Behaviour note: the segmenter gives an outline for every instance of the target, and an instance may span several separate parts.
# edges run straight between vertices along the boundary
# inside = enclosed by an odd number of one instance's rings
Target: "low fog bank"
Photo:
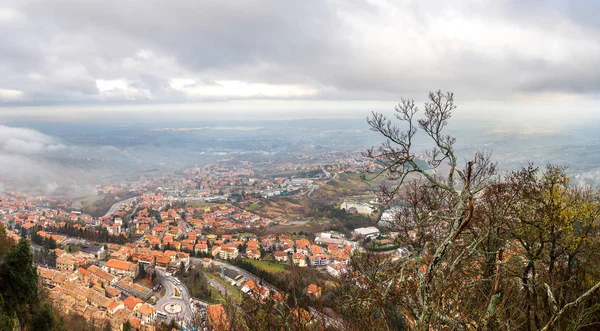
[[[235,158],[259,162],[266,160],[293,160],[292,155],[333,151],[361,151],[382,141],[382,137],[370,131],[365,119],[318,119],[288,120],[189,120],[141,118],[137,121],[118,119],[99,121],[87,120],[67,121],[23,120],[8,122],[0,126],[0,188],[51,194],[57,192],[75,195],[89,194],[97,184],[178,170],[193,165]],[[598,183],[600,176],[600,140],[597,136],[598,124],[581,122],[568,124],[558,128],[546,125],[534,125],[509,121],[477,120],[457,117],[450,121],[448,133],[457,137],[457,154],[466,161],[477,150],[486,149],[491,150],[501,169],[508,172],[533,161],[539,167],[547,163],[569,165],[569,173],[580,183]],[[423,152],[432,146],[421,131],[416,140],[416,148]]]

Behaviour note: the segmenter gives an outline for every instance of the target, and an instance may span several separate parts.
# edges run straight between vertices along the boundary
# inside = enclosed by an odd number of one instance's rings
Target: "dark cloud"
[[[420,1],[268,1],[124,1],[32,0],[12,2],[0,8],[0,96],[0,105],[184,102],[192,100],[263,99],[312,99],[335,100],[362,99],[395,99],[400,95],[419,93],[436,88],[451,89],[467,98],[506,98],[512,95],[542,92],[596,94],[600,88],[600,53],[599,24],[595,17],[600,5],[593,1],[549,1],[545,2],[509,1],[424,2]]]

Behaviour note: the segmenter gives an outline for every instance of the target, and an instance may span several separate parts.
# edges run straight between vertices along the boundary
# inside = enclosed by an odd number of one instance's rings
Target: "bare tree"
[[[417,330],[444,329],[467,329],[494,330],[503,328],[528,330],[578,327],[600,321],[598,306],[592,305],[600,288],[600,274],[597,267],[584,261],[598,257],[593,248],[599,243],[597,231],[599,208],[598,200],[590,191],[572,187],[562,167],[550,166],[541,174],[532,166],[514,172],[502,179],[496,176],[496,165],[491,160],[489,152],[479,151],[461,165],[454,149],[455,139],[444,132],[455,106],[453,93],[430,92],[422,118],[417,119],[418,109],[413,100],[403,99],[395,108],[397,123],[378,113],[373,113],[367,120],[372,130],[381,133],[386,140],[379,146],[368,149],[364,155],[374,161],[366,175],[366,179],[385,178],[388,184],[381,186],[382,201],[391,205],[400,200],[402,205],[393,225],[409,252],[408,258],[398,261],[355,258],[352,271],[342,283],[360,285],[358,290],[347,287],[348,291],[340,297],[341,303],[355,314],[385,330],[398,328],[389,318],[400,313],[404,325]],[[422,130],[433,146],[420,158],[414,148],[418,130]],[[372,296],[359,289],[368,289]],[[350,300],[359,300],[353,305]]]
[[[455,107],[453,93],[429,92],[429,99],[424,105],[424,117],[416,119],[418,108],[413,100],[403,99],[395,108],[395,118],[404,125],[403,129],[382,114],[374,112],[367,120],[372,130],[381,133],[387,140],[379,146],[368,149],[364,155],[382,165],[369,175],[370,180],[381,176],[394,183],[390,186],[381,186],[382,201],[389,203],[397,198],[409,176],[415,174],[419,181],[413,188],[412,198],[423,200],[413,206],[413,216],[419,215],[411,220],[418,222],[420,235],[426,238],[418,250],[413,250],[411,262],[398,264],[397,271],[386,281],[390,286],[398,281],[406,282],[408,273],[415,279],[414,285],[415,301],[408,306],[416,329],[427,330],[434,325],[445,325],[461,329],[466,327],[452,312],[441,307],[437,291],[458,270],[456,266],[466,257],[468,245],[462,245],[463,251],[448,254],[472,219],[474,207],[473,198],[489,184],[492,177],[496,172],[495,164],[490,161],[490,153],[478,152],[466,164],[460,165],[454,148],[455,138],[444,132]],[[433,147],[425,152],[429,169],[422,167],[414,147],[414,140],[418,129],[423,130],[432,143]],[[448,167],[445,176],[440,176],[441,171],[436,171],[442,166]],[[406,268],[412,268],[411,273],[407,272]]]

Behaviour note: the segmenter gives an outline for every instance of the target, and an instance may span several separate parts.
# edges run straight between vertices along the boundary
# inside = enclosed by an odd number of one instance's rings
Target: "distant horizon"
[[[132,119],[136,118],[143,121],[150,119],[159,120],[202,120],[263,121],[321,119],[364,119],[374,111],[393,117],[393,108],[398,101],[356,101],[352,102],[304,100],[279,102],[266,100],[261,102],[247,101],[237,101],[202,103],[196,103],[127,105],[63,106],[41,106],[37,107],[25,106],[0,109],[0,124],[18,120],[54,120],[76,121],[85,118],[92,120],[105,120],[109,116]],[[457,107],[450,122],[463,121],[476,121],[505,123],[510,125],[538,126],[559,128],[565,125],[571,125],[581,121],[600,120],[600,111],[595,99],[561,98],[554,100],[539,100],[517,101],[509,105],[504,102],[460,102],[460,96],[457,96]],[[422,103],[415,98],[420,110],[424,110]],[[411,96],[401,96],[405,98],[411,98]]]

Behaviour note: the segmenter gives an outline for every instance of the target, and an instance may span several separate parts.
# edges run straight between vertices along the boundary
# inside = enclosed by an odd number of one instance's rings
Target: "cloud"
[[[123,79],[118,79],[116,80],[96,80],[96,86],[101,96],[108,98],[120,100],[123,99],[131,100],[148,99],[152,99],[152,95],[149,91],[142,89],[137,88],[133,86],[127,81]]]
[[[295,85],[250,83],[241,81],[216,81],[212,84],[199,84],[191,79],[172,79],[170,85],[173,89],[185,93],[190,99],[201,98],[207,98],[211,99],[216,98],[276,98],[302,97],[316,95],[318,91],[307,86]]]
[[[13,184],[18,183],[20,188],[24,190],[32,187],[42,187],[46,190],[54,186],[59,182],[67,178],[68,174],[64,173],[64,168],[54,163],[50,158],[57,152],[67,147],[52,137],[44,134],[38,131],[27,128],[11,127],[0,125],[0,180],[6,183]]]
[[[65,148],[65,146],[52,137],[35,130],[27,128],[11,127],[0,125],[0,153],[5,155],[6,154],[31,155],[57,151]]]
[[[440,88],[453,90],[464,99],[485,100],[490,99],[505,100],[542,93],[597,95],[600,89],[600,25],[594,15],[600,8],[596,2],[572,2],[565,0],[542,2],[475,0],[461,2],[368,0],[346,1],[266,1],[244,0],[233,4],[217,0],[168,2],[133,0],[125,4],[117,1],[35,0],[10,2],[0,9],[0,44],[0,88],[0,106],[73,104],[82,105],[110,104],[179,103],[200,100],[274,99],[347,100],[395,100],[404,95],[422,96],[427,90]]]
[[[23,92],[18,90],[4,89],[0,89],[0,102],[4,102],[17,101],[22,99],[24,94]]]

